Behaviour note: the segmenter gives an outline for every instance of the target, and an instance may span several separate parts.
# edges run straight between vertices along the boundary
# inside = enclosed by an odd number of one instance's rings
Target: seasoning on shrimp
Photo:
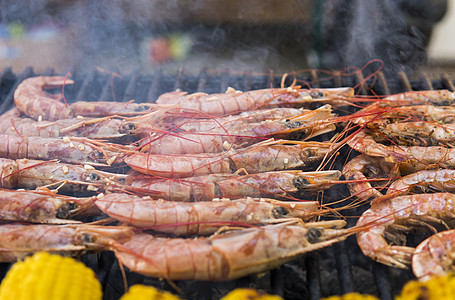
[[[12,159],[24,158],[46,160],[50,160],[57,159],[63,162],[78,164],[87,164],[103,166],[121,163],[123,160],[123,155],[128,149],[124,146],[105,143],[83,138],[68,137],[58,138],[28,137],[24,136],[0,134],[0,138],[3,142],[0,145],[0,157]]]
[[[292,169],[307,169],[313,164],[323,159],[333,147],[333,143],[311,142],[305,142],[285,140],[271,140],[254,144],[246,148],[240,149],[231,149],[222,153],[211,153],[187,155],[183,154],[179,155],[140,153],[130,154],[124,158],[125,163],[135,170],[142,173],[164,177],[184,177],[197,176],[218,173],[230,173],[235,172],[240,169],[245,170],[248,174],[270,171]]]

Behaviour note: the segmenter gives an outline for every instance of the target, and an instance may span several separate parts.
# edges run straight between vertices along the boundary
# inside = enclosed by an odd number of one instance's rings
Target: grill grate
[[[266,290],[271,293],[279,294],[287,299],[318,299],[334,294],[340,294],[354,291],[376,294],[383,300],[392,299],[401,289],[404,283],[413,278],[411,271],[393,269],[373,262],[362,254],[356,243],[355,237],[350,237],[346,240],[315,253],[307,254],[303,260],[289,263],[260,277],[251,276],[228,282],[207,282],[185,281],[175,282],[188,299],[218,299],[227,292],[237,287],[252,287]],[[220,72],[212,72],[208,70],[202,70],[196,75],[187,75],[182,68],[175,74],[166,74],[159,69],[152,74],[141,74],[139,70],[127,75],[109,74],[96,70],[86,74],[73,73],[74,85],[68,85],[65,89],[65,97],[68,102],[83,100],[88,101],[101,101],[105,100],[126,101],[133,99],[137,102],[153,102],[160,94],[178,89],[192,93],[197,91],[210,93],[223,92],[230,86],[240,90],[247,90],[281,86],[282,77],[272,73],[257,75],[250,72],[239,74],[227,70]],[[443,89],[455,90],[454,81],[444,74],[438,79],[432,81],[426,73],[416,80],[412,80],[404,73],[398,74],[396,78],[389,80],[380,72],[374,81],[370,79],[365,81],[362,72],[348,77],[337,72],[328,77],[322,77],[315,71],[311,71],[307,77],[297,77],[299,84],[312,82],[311,87],[334,87],[349,86],[358,87],[359,94],[388,94],[412,90]],[[113,252],[102,252],[97,254],[87,254],[82,256],[82,261],[95,270],[104,290],[104,299],[117,299],[124,293],[122,273]],[[30,66],[20,74],[14,74],[10,68],[5,69],[0,74],[0,114],[13,107],[13,93],[18,84],[26,78],[37,75],[54,75],[53,69],[48,69],[42,74],[36,74]],[[141,283],[152,285],[175,292],[173,284],[126,271],[128,284]],[[348,195],[348,190],[330,190],[327,198],[340,199],[340,194]],[[347,216],[359,216],[365,208],[358,208],[343,212]],[[0,278],[4,277],[10,265],[3,263],[0,267]],[[288,76],[285,81],[285,85],[290,85],[296,76]],[[356,220],[348,217],[348,226],[353,226]]]

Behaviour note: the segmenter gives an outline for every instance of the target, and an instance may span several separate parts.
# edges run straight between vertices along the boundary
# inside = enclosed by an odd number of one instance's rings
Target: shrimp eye
[[[322,229],[317,228],[313,227],[309,227],[307,233],[306,232],[306,237],[308,241],[308,242],[313,243],[311,244],[319,242],[319,239],[322,235]]]
[[[310,91],[310,96],[313,98],[320,98],[324,96],[324,94],[323,93],[318,91],[319,92],[312,91],[311,93]]]
[[[302,124],[301,122],[300,122],[289,122],[285,124],[286,127],[292,129],[298,128],[303,125]]]
[[[89,234],[83,234],[82,241],[86,243],[89,243],[94,241],[96,239],[92,238]]]
[[[136,129],[136,125],[133,123],[129,123],[126,125],[128,130],[132,131],[132,130]]]
[[[135,112],[140,112],[149,110],[149,107],[148,107],[144,105],[140,105],[142,106],[138,106],[135,108]]]
[[[100,179],[99,175],[95,173],[92,173],[88,174],[88,179],[91,181],[95,181]]]
[[[300,190],[305,188],[309,185],[309,181],[304,177],[298,176],[294,178],[293,178],[292,182],[295,187]]]
[[[288,211],[283,207],[276,207],[278,208],[274,208],[272,214],[273,212],[273,216],[277,218],[281,218],[283,216],[288,215]]]

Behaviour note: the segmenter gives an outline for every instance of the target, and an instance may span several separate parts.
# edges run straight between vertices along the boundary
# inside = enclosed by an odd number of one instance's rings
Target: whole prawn
[[[3,188],[20,188],[33,189],[52,185],[59,188],[60,191],[67,192],[92,192],[105,189],[115,182],[123,182],[125,175],[110,173],[97,170],[91,166],[85,165],[86,166],[78,165],[66,164],[53,161],[44,161],[24,159],[13,160],[0,158],[1,182]]]
[[[360,131],[353,136],[347,143],[353,149],[366,155],[377,157],[383,157],[386,162],[398,164],[401,174],[410,174],[424,169],[443,168],[455,168],[455,149],[442,146],[429,146],[425,147],[417,146],[408,146],[394,145],[388,146],[378,143],[365,131]]]
[[[400,145],[421,146],[434,146],[442,144],[446,145],[450,147],[454,147],[455,129],[455,124],[440,124],[428,122],[405,122],[403,123],[394,123],[385,125],[377,128],[378,132],[374,135],[378,139],[384,139],[384,135],[388,139]]]
[[[124,184],[113,184],[109,186],[113,191],[121,190],[125,190],[142,195],[161,198],[168,200],[179,201],[210,201],[214,198],[226,198],[235,199],[247,197],[259,198],[262,197],[287,198],[296,196],[299,197],[308,192],[314,192],[326,189],[338,183],[341,172],[336,170],[324,171],[306,172],[291,170],[289,171],[276,171],[245,175],[241,176],[234,174],[212,174],[205,176],[201,176],[178,179],[158,178],[136,173],[128,174],[124,181]]]
[[[387,193],[400,193],[405,194],[413,192],[426,192],[430,191],[445,192],[455,192],[455,170],[451,169],[439,169],[437,170],[422,170],[402,177],[398,179],[389,186]]]
[[[0,221],[10,221],[35,223],[58,224],[83,223],[79,221],[68,219],[77,216],[84,216],[99,213],[95,206],[95,202],[93,198],[76,198],[63,196],[48,192],[40,191],[23,191],[0,189]]]
[[[21,118],[13,117],[6,121],[1,123],[0,131],[4,134],[27,136],[37,136],[45,138],[52,138],[68,136],[96,139],[119,139],[132,133],[135,129],[135,125],[127,121],[108,117],[95,119],[91,118],[81,118],[63,119],[55,121],[41,121],[39,122],[29,118]]]
[[[97,207],[114,219],[138,227],[152,229],[156,231],[181,235],[208,235],[217,231],[220,227],[228,225],[265,224],[283,222],[294,218],[298,218],[307,221],[316,216],[324,213],[318,209],[319,205],[316,201],[293,202],[279,201],[271,199],[260,199],[248,198],[233,200],[225,199],[203,202],[179,202],[153,199],[149,197],[141,197],[120,193],[111,193],[104,195],[99,195],[96,200]]]
[[[187,155],[170,155],[143,153],[136,153],[128,155],[124,158],[125,163],[135,170],[142,173],[164,177],[185,177],[205,175],[215,173],[231,173],[241,169],[250,174],[271,171],[290,169],[306,169],[313,164],[323,159],[331,150],[333,143],[291,141],[283,140],[270,140],[254,144],[246,148],[240,149],[231,149],[222,153],[211,153]]]
[[[26,137],[25,136],[0,134],[0,140],[4,141],[0,145],[0,157],[12,159],[27,158],[31,159],[48,160],[58,159],[59,161],[76,164],[87,164],[101,166],[106,166],[123,162],[123,155],[128,149],[119,145],[109,144],[83,138],[70,137],[58,138]]]
[[[270,225],[227,232],[213,235],[207,238],[201,237],[191,239],[173,238],[162,238],[143,233],[135,235],[127,241],[114,245],[113,249],[119,261],[133,271],[144,275],[172,280],[202,280],[219,281],[236,279],[246,275],[264,272],[273,269],[306,253],[326,247],[343,240],[352,232],[338,228],[344,227],[345,221],[322,222],[295,225],[291,224],[284,224]]]
[[[266,89],[243,92],[229,88],[226,93],[212,94],[200,93],[188,94],[185,92],[174,92],[163,94],[157,99],[156,103],[161,104],[177,104],[180,108],[197,110],[212,115],[227,115],[260,108],[289,106],[294,107],[302,107],[306,105],[311,105],[316,102],[327,103],[334,105],[346,105],[346,101],[342,100],[353,98],[354,90],[351,88],[317,89],[306,90],[296,87],[272,89]]]
[[[372,202],[371,208],[364,212],[357,222],[356,227],[360,230],[357,234],[357,240],[360,248],[365,255],[381,263],[398,268],[407,268],[411,263],[411,257],[415,251],[414,247],[406,246],[406,234],[414,229],[427,230],[433,234],[442,229],[449,229],[453,226],[455,219],[455,195],[450,193],[436,193],[434,194],[420,194],[400,196],[392,195],[387,195]]]
[[[126,116],[142,114],[149,112],[157,105],[148,103],[137,104],[131,101],[127,102],[86,102],[82,101],[73,103],[68,105],[59,101],[62,97],[60,94],[54,95],[45,92],[44,89],[59,87],[65,85],[73,84],[74,81],[61,76],[39,76],[29,78],[20,83],[16,89],[14,95],[14,100],[17,107],[26,115],[35,120],[44,120],[53,121],[61,119],[66,119],[78,116],[93,117],[99,117],[115,115],[121,115]]]
[[[115,241],[121,242],[131,238],[134,233],[131,227],[119,226],[101,226],[85,224],[54,225],[44,224],[29,225],[19,224],[8,224],[6,225],[0,225],[0,239],[1,241],[0,262],[12,262],[22,259],[35,252],[42,251],[69,255],[91,250],[107,250],[111,244]]]
[[[230,147],[244,147],[272,137],[277,138],[285,138],[301,140],[306,139],[333,131],[336,127],[330,120],[326,120],[326,117],[331,116],[331,108],[325,107],[307,114],[292,118],[283,122],[266,122],[251,124],[235,129],[226,130],[221,128],[212,132],[203,132],[205,133],[182,131],[184,132],[157,132],[156,130],[148,131],[150,130],[136,132],[139,136],[143,136],[142,147],[143,151],[156,154],[179,154],[214,153],[221,152]]]
[[[422,242],[417,246],[412,259],[412,268],[415,276],[421,280],[425,281],[429,279],[433,276],[442,276],[453,272],[454,260],[453,254],[455,245],[454,240],[455,234],[455,230],[451,229],[434,234]]]

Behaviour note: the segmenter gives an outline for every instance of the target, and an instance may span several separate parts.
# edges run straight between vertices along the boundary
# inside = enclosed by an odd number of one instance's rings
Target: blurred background
[[[271,70],[281,73],[311,68],[324,69],[340,69],[349,66],[363,67],[369,60],[376,59],[384,60],[384,71],[389,72],[403,71],[409,73],[420,68],[452,70],[455,60],[455,42],[453,30],[455,26],[455,5],[446,0],[254,0],[247,1],[233,0],[154,0],[150,1],[106,0],[95,1],[83,0],[62,0],[10,1],[0,0],[0,68],[11,67],[16,74],[31,65],[38,73],[53,67],[59,74],[73,70],[87,72],[95,68],[126,73],[136,70],[151,72],[156,69],[173,72],[183,68],[188,73],[197,72],[202,68],[221,70],[264,72]]]

